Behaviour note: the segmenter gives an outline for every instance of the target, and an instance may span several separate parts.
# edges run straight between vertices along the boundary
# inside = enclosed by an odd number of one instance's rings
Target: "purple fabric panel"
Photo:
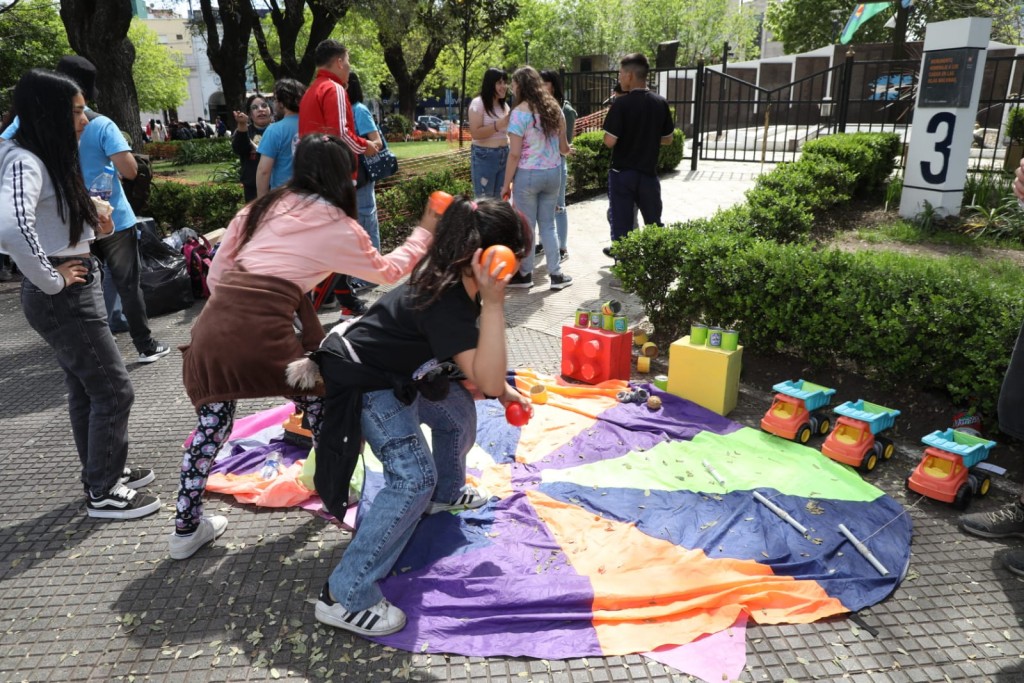
[[[670,440],[690,440],[698,433],[706,431],[724,435],[740,429],[742,425],[694,403],[658,389],[651,383],[643,387],[662,400],[662,409],[655,411],[649,410],[645,405],[621,404],[602,413],[598,419],[617,424],[629,430],[663,433]]]
[[[409,622],[401,632],[375,641],[411,652],[444,652],[476,656],[524,656],[553,659],[602,655],[592,624],[593,591],[589,579],[576,573],[547,529],[536,516],[525,495],[517,494],[486,507],[494,514],[490,535],[492,544],[442,558],[422,568],[389,577],[380,584],[386,597],[405,611]],[[397,566],[417,564],[413,558],[402,557]]]
[[[230,474],[242,475],[257,472],[261,469],[269,453],[275,450],[279,452],[281,465],[285,467],[289,466],[297,460],[304,460],[309,454],[308,449],[301,448],[284,441],[273,441],[269,444],[251,445],[247,446],[245,442],[233,445],[231,455],[217,461],[211,469],[211,473]]]

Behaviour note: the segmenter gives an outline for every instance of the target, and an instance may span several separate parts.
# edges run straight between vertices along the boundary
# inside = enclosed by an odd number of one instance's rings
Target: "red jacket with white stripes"
[[[336,75],[324,69],[319,69],[314,80],[306,91],[300,103],[299,118],[299,135],[303,136],[313,133],[324,133],[338,136],[343,140],[355,155],[364,154],[368,146],[368,141],[356,134],[353,111],[343,85]],[[358,169],[354,157],[353,178]]]

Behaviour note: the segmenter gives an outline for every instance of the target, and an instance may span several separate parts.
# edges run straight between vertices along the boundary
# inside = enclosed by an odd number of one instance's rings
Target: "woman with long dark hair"
[[[254,94],[247,99],[244,111],[233,111],[236,124],[236,128],[232,138],[232,149],[240,158],[240,180],[243,186],[244,196],[246,203],[257,197],[256,173],[258,168],[259,156],[258,149],[264,132],[273,121],[273,113],[269,101],[264,95]]]
[[[487,503],[488,493],[466,483],[466,456],[476,438],[476,411],[472,394],[458,381],[465,378],[483,394],[498,398],[502,404],[519,403],[529,412],[529,402],[505,381],[507,362],[503,303],[508,276],[500,277],[502,263],[489,256],[482,264],[481,253],[492,245],[505,245],[519,258],[531,250],[529,234],[515,210],[504,201],[488,199],[477,202],[459,196],[444,213],[438,225],[436,238],[426,258],[417,266],[408,282],[390,291],[346,328],[333,330],[315,355],[326,387],[325,422],[317,455],[316,487],[332,515],[344,515],[349,480],[364,437],[382,463],[385,474],[384,488],[369,502],[360,506],[356,533],[316,602],[315,615],[320,622],[367,636],[386,635],[405,627],[405,614],[385,599],[377,583],[387,574],[409,540],[422,515],[478,507]],[[315,364],[307,359],[289,367],[289,377],[296,386],[315,386]],[[426,441],[420,424],[431,428],[431,442]]]
[[[508,88],[507,73],[500,68],[488,68],[484,75],[480,95],[471,101],[468,111],[469,129],[472,137],[471,154],[471,173],[475,196],[479,198],[486,197],[499,197],[504,180],[509,147],[507,131],[509,123],[509,108],[505,101]]]
[[[355,220],[356,208],[349,148],[336,136],[313,134],[302,139],[295,150],[292,177],[286,184],[244,207],[230,223],[208,277],[211,296],[191,331],[191,344],[182,348],[184,386],[198,414],[197,426],[184,452],[176,510],[175,529],[169,540],[171,558],[184,560],[225,531],[227,520],[221,516],[203,516],[202,499],[209,472],[219,447],[230,434],[238,399],[287,395],[305,415],[317,444],[320,430],[321,391],[315,389],[302,395],[285,382],[285,366],[318,347],[324,333],[307,294],[332,272],[344,272],[376,283],[392,283],[409,273],[430,246],[437,216],[428,210],[404,244],[383,257]],[[293,320],[301,321],[301,336],[295,334]]]
[[[512,88],[518,103],[511,114],[509,123],[510,149],[502,192],[502,198],[512,197],[515,205],[524,215],[532,231],[537,225],[546,258],[551,290],[559,290],[572,285],[572,278],[562,272],[560,264],[560,246],[555,225],[555,212],[561,180],[562,156],[570,152],[565,130],[565,120],[558,102],[545,91],[540,75],[534,68],[527,66],[517,70],[512,77]],[[520,265],[520,270],[509,283],[509,287],[530,289],[533,285],[534,253],[530,252]]]
[[[14,90],[14,104],[21,117],[21,124],[11,143],[0,145],[0,249],[9,253],[25,277],[21,286],[21,305],[27,320],[54,351],[65,376],[72,432],[82,467],[81,480],[87,494],[87,515],[98,518],[133,519],[159,510],[159,499],[135,491],[153,480],[153,471],[126,467],[128,447],[127,428],[134,392],[120,352],[108,327],[99,278],[98,261],[90,254],[90,244],[98,234],[108,234],[114,230],[109,214],[99,214],[84,185],[78,160],[78,139],[87,124],[84,96],[76,83],[66,76],[35,68],[22,76]]]

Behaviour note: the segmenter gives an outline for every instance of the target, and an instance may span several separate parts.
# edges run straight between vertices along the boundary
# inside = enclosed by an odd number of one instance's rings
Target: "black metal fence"
[[[859,60],[850,52],[832,66],[828,57],[804,60],[795,66],[787,63],[763,64],[758,68],[730,66],[725,72],[702,65],[650,72],[649,87],[665,97],[674,109],[677,125],[687,137],[686,155],[695,169],[697,159],[707,159],[774,163],[796,160],[804,142],[834,132],[896,132],[905,142],[913,120],[920,59]],[[1001,168],[1008,143],[1002,128],[1007,110],[1024,106],[1024,55],[989,57],[985,67],[972,160],[973,168]],[[617,78],[617,71],[562,73],[566,95],[581,116],[577,130],[600,130]]]

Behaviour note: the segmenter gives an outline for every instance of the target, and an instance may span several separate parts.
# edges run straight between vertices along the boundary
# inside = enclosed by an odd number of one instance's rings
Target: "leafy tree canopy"
[[[59,16],[57,4],[49,0],[22,0],[0,13],[0,43],[3,47],[0,59],[0,90],[5,90],[15,85],[25,71],[34,67],[54,68],[61,57],[72,53],[63,24]]]
[[[141,111],[157,111],[176,108],[183,104],[188,95],[187,81],[190,70],[183,65],[183,57],[159,42],[158,35],[138,19],[133,19],[128,34],[129,39],[135,47],[136,57],[132,71]]]

